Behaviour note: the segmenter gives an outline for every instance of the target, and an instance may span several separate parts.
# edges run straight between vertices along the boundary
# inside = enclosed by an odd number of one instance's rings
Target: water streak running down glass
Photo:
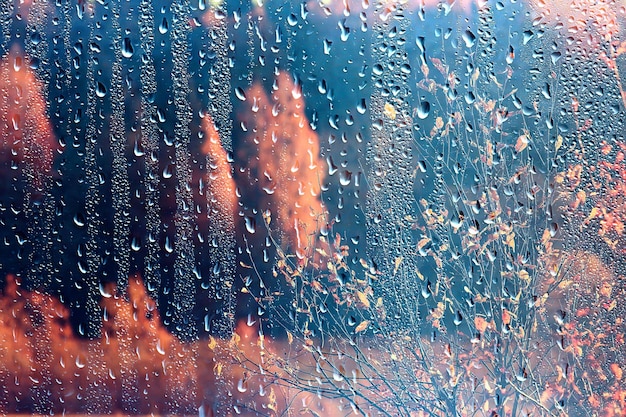
[[[626,137],[626,5],[620,0],[541,1],[537,0],[312,0],[308,1],[240,0],[4,0],[0,8],[0,414],[248,415],[375,416],[618,416],[626,414],[626,308]]]

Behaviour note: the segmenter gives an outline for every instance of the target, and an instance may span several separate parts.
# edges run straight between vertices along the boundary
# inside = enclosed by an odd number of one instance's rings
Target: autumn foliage
[[[29,62],[19,47],[15,46],[2,59],[0,66],[0,108],[4,109],[0,123],[0,151],[5,155],[25,163],[24,173],[31,183],[37,188],[41,187],[45,179],[50,177],[55,151],[59,145],[53,133],[52,126],[48,117],[46,99],[40,82],[29,67]]]
[[[319,140],[316,132],[312,130],[306,117],[301,85],[284,72],[280,72],[275,78],[275,82],[269,95],[260,83],[255,83],[246,93],[246,111],[241,115],[246,131],[245,145],[240,147],[238,158],[244,162],[243,168],[248,180],[254,183],[252,189],[260,191],[259,208],[262,212],[268,211],[265,218],[270,224],[274,216],[279,225],[279,235],[284,236],[283,247],[290,246],[301,259],[311,255],[316,244],[316,235],[325,224],[326,210],[321,200],[321,185],[325,176],[326,162],[321,159]]]

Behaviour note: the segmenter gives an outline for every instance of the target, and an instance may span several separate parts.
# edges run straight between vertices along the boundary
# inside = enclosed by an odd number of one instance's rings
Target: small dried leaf
[[[423,248],[427,244],[430,242],[430,238],[426,237],[425,237],[421,239],[420,240],[417,245],[417,249],[419,250]]]
[[[403,260],[403,258],[404,257],[400,256],[395,259],[394,274],[394,276],[397,272]]]
[[[563,141],[563,137],[560,135],[558,135],[557,138],[555,145],[555,151],[557,151],[561,148]]]
[[[395,120],[397,115],[397,112],[395,108],[392,104],[388,103],[385,103],[383,113],[388,117],[393,120]]]
[[[217,343],[216,339],[212,336],[210,336],[208,345],[209,349],[214,350],[216,348],[217,344]]]
[[[357,296],[359,300],[364,306],[365,308],[369,308],[370,306],[370,301],[369,301],[367,296],[364,292],[358,291],[357,294]]]
[[[363,332],[364,331],[368,328],[369,324],[369,320],[363,320],[355,329],[355,333]]]
[[[524,134],[525,135],[520,135],[517,140],[515,147],[515,151],[519,153],[527,147],[529,143],[529,140],[528,136]]]
[[[488,323],[486,319],[482,317],[478,316],[477,315],[474,319],[474,323],[478,332],[483,333],[485,332],[488,326]]]

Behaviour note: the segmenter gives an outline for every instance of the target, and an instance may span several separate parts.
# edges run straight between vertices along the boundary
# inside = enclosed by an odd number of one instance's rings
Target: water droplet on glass
[[[97,97],[101,98],[105,97],[107,92],[106,88],[102,83],[98,81],[96,87],[95,93]]]
[[[130,38],[126,37],[123,41],[122,48],[122,56],[126,58],[131,58],[133,55],[134,51]]]
[[[140,241],[137,237],[133,237],[131,243],[131,249],[136,252],[140,250],[141,249],[141,245]]]
[[[239,100],[244,101],[246,100],[246,96],[244,90],[240,87],[236,87],[234,91],[236,96]]]
[[[464,41],[467,48],[470,48],[474,46],[476,39],[476,37],[472,31],[468,30],[467,30],[463,33],[462,37]]]
[[[364,98],[361,98],[357,105],[357,112],[361,114],[363,114],[365,113],[367,108],[366,101]]]
[[[246,229],[249,233],[254,234],[256,230],[256,222],[254,218],[249,216],[246,216],[245,219],[245,225]]]
[[[173,168],[171,164],[168,164],[163,170],[163,171],[162,175],[164,179],[168,179],[172,177],[173,175]]]
[[[237,386],[237,390],[241,393],[243,393],[247,391],[248,390],[248,386],[247,381],[243,380],[245,379],[240,379],[238,382]]]
[[[77,213],[73,218],[74,223],[76,226],[81,227],[85,226],[85,220],[83,215],[81,214],[83,213]]]
[[[294,84],[291,92],[294,99],[300,99],[302,96],[302,87],[300,79],[296,76],[294,79]]]
[[[430,103],[427,101],[422,101],[417,108],[417,115],[420,119],[424,119],[428,118],[430,111]]]
[[[160,24],[158,29],[161,34],[165,34],[168,32],[169,26],[166,17],[163,17],[162,21]]]
[[[172,243],[168,236],[166,236],[164,248],[168,253],[172,253],[174,250],[173,244]]]

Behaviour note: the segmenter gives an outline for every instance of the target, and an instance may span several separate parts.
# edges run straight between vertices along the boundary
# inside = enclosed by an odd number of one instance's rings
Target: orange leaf
[[[355,333],[363,332],[364,331],[368,328],[369,324],[369,321],[367,320],[363,320],[355,329]]]
[[[519,153],[527,147],[529,142],[529,139],[527,135],[520,135],[517,140],[515,147],[515,151]]]
[[[510,324],[511,320],[511,316],[510,312],[506,309],[504,309],[502,313],[502,318],[503,324]]]
[[[616,363],[612,363],[614,364],[611,364],[610,369],[613,374],[617,380],[621,380],[623,376],[623,371],[620,366]]]
[[[482,317],[478,316],[474,318],[474,323],[478,332],[483,333],[484,333],[488,326],[488,322]]]

